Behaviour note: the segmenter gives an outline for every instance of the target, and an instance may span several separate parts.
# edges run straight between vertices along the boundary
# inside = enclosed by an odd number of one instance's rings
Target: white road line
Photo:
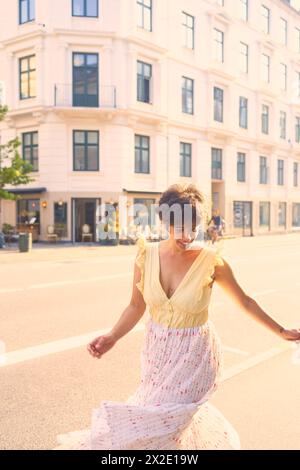
[[[276,356],[293,348],[293,343],[280,343],[280,344],[261,353],[253,356],[225,370],[221,379],[221,382],[225,381],[229,379],[238,375],[239,374]]]
[[[11,365],[23,362],[56,353],[76,348],[85,345],[96,337],[105,334],[111,330],[111,327],[106,329],[100,330],[87,333],[86,334],[46,343],[39,345],[18,350],[5,353],[0,356],[0,367]],[[140,331],[145,328],[142,323],[137,325],[130,331]]]
[[[13,293],[26,290],[33,289],[41,289],[51,287],[58,287],[62,286],[86,283],[98,281],[104,281],[112,279],[122,278],[132,276],[132,273],[125,272],[123,273],[119,273],[108,275],[99,276],[87,278],[86,279],[61,281],[45,283],[33,284],[25,287],[19,288],[6,288],[0,289],[0,294]]]
[[[111,328],[101,330],[93,331],[85,334],[51,342],[18,350],[5,353],[2,347],[2,354],[0,354],[0,367],[7,366],[24,362],[52,354],[61,352],[80,347],[85,345],[96,337],[105,334],[111,330]],[[248,352],[228,346],[223,346],[223,350],[244,356],[249,354]],[[138,323],[131,331],[131,333],[145,330],[145,323]]]

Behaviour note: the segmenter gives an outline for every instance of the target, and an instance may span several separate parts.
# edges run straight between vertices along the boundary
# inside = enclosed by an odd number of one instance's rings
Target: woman
[[[146,325],[145,343],[141,355],[141,380],[137,389],[125,402],[103,401],[98,409],[94,410],[91,429],[60,436],[61,448],[122,450],[127,449],[194,449],[240,449],[240,443],[238,433],[222,414],[207,401],[217,388],[223,365],[220,340],[208,315],[212,284],[215,280],[238,304],[246,312],[281,338],[293,341],[300,338],[300,330],[286,330],[263,311],[254,300],[244,292],[237,282],[230,266],[213,248],[202,245],[201,249],[193,243],[196,238],[202,217],[204,202],[203,194],[193,185],[184,186],[177,184],[168,188],[162,195],[159,202],[159,216],[169,232],[169,239],[151,243],[139,238],[137,256],[135,262],[133,288],[130,303],[110,332],[97,338],[88,345],[88,351],[94,358],[100,358],[114,346],[118,340],[131,330],[141,318],[148,304],[150,317]],[[180,208],[179,224],[171,208]],[[191,220],[184,211],[185,206],[190,209]]]

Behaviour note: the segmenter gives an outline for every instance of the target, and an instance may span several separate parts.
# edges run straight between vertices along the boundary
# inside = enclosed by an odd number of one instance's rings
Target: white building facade
[[[256,235],[264,233],[281,233],[300,229],[299,163],[300,159],[300,14],[288,1],[275,0],[13,0],[0,0],[0,81],[2,85],[2,101],[9,106],[9,114],[0,127],[1,143],[18,136],[22,143],[22,156],[33,165],[33,183],[9,189],[21,195],[21,201],[1,201],[0,222],[21,227],[28,218],[35,215],[38,240],[47,240],[47,226],[58,224],[64,227],[63,240],[80,242],[82,225],[88,223],[96,242],[97,207],[101,203],[118,203],[120,196],[126,196],[129,203],[153,204],[169,185],[178,182],[193,182],[204,192],[225,219],[227,234]]]

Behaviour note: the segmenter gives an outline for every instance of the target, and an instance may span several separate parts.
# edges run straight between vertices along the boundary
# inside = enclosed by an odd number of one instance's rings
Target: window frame
[[[31,0],[33,1],[33,12],[30,12],[30,7],[31,3],[30,0],[19,0],[19,25],[28,24],[26,23],[34,22],[35,20],[35,0]],[[27,3],[27,14],[28,18],[26,21],[22,21],[22,3],[26,3],[25,2]],[[30,13],[33,15],[31,19],[30,14]]]
[[[134,145],[135,156],[134,163],[134,173],[137,174],[150,174],[150,163],[151,147],[150,136],[145,135],[141,134],[135,134],[134,137],[135,140]],[[140,171],[143,170],[143,166],[142,153],[140,153],[144,150],[148,152],[147,165],[147,171]],[[147,147],[143,147],[143,140],[146,139],[147,145]],[[136,145],[136,141],[138,137],[139,139],[139,146]],[[137,149],[139,152],[139,157],[137,160]]]
[[[87,12],[87,2],[90,0],[81,0],[83,1],[84,9],[83,7],[84,13],[81,15],[76,15],[74,12],[74,5],[76,0],[72,0],[72,17],[85,18],[99,18],[99,0],[95,0],[96,2],[96,11],[97,9],[96,15],[88,15]]]
[[[32,173],[33,172],[38,172],[39,170],[39,154],[36,159],[35,157],[34,159],[33,153],[34,149],[37,149],[37,154],[39,151],[39,143],[35,144],[33,143],[35,134],[37,137],[37,143],[38,141],[38,131],[30,131],[28,132],[23,132],[22,135],[22,159],[26,162],[30,163],[33,167]],[[27,161],[29,160],[25,158],[25,151],[26,149],[30,149],[30,161]],[[30,145],[26,145],[25,142],[26,136],[30,136]],[[37,163],[35,169],[34,161],[38,162]]]
[[[99,172],[100,168],[100,134],[99,130],[74,129],[73,129],[72,133],[73,163],[73,172]],[[87,169],[88,163],[88,147],[97,147],[97,169]],[[85,169],[76,169],[75,164],[76,159],[75,150],[77,146],[84,146],[84,155]],[[78,132],[84,132],[84,144],[76,144],[75,139],[75,134]],[[88,144],[88,133],[97,133],[97,144]]]

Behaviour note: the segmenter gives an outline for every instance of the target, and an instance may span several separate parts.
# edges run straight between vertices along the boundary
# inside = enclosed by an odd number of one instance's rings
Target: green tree
[[[0,144],[0,199],[18,200],[20,196],[10,193],[4,189],[6,185],[11,185],[15,186],[27,184],[35,179],[29,176],[33,169],[32,165],[24,160],[20,155],[19,150],[21,143],[18,138],[16,138],[9,141],[5,144]],[[8,111],[7,106],[0,106],[0,122],[3,121]],[[3,164],[5,159],[5,166]]]

